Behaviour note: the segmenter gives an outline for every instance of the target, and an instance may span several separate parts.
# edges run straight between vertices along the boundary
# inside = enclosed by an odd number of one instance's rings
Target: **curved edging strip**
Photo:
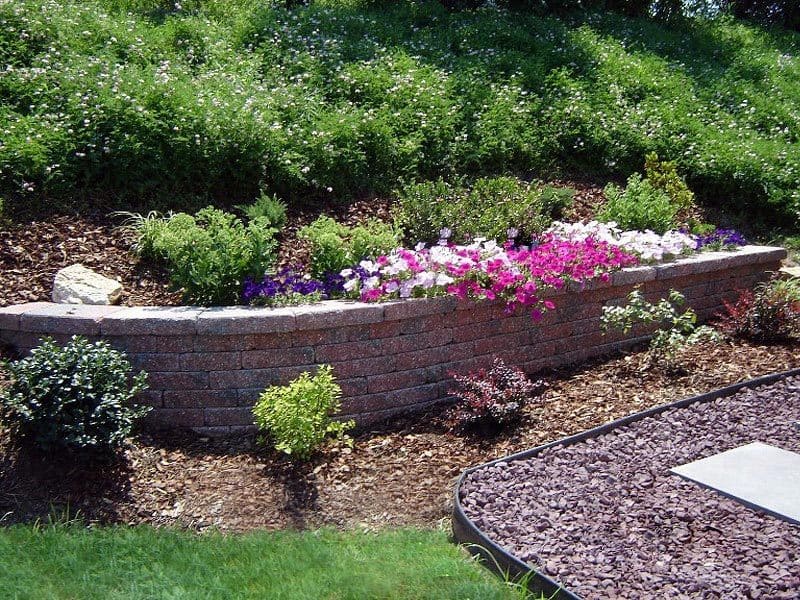
[[[569,446],[599,436],[636,421],[673,409],[684,408],[696,403],[703,403],[732,395],[744,388],[768,385],[787,377],[800,375],[800,368],[797,368],[752,379],[727,386],[710,392],[654,407],[613,421],[586,431],[533,448],[469,468],[462,472],[455,487],[453,517],[453,536],[458,543],[465,544],[470,552],[483,558],[489,568],[515,578],[527,577],[527,586],[531,591],[562,600],[582,600],[579,596],[567,590],[553,579],[537,571],[528,564],[508,552],[485,535],[464,513],[460,499],[460,490],[465,478],[477,470],[489,467],[497,463],[529,459],[534,457],[547,449],[557,446]]]

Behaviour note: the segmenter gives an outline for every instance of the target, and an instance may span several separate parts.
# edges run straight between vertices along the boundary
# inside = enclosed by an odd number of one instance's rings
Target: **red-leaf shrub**
[[[785,341],[800,331],[800,280],[787,280],[773,279],[750,290],[741,291],[737,300],[733,303],[725,302],[725,311],[719,315],[718,328],[731,337],[738,337],[761,343],[768,343]]]
[[[449,411],[447,417],[448,424],[453,431],[461,432],[472,431],[485,434],[496,433],[504,426],[519,419],[523,407],[541,393],[545,385],[540,379],[532,383],[521,370],[507,365],[500,359],[496,359],[489,370],[484,369],[464,375],[451,374],[460,388],[449,391],[457,397],[457,402]]]

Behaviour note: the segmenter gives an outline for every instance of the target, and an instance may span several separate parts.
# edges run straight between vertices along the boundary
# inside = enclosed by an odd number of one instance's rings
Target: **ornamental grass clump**
[[[521,416],[523,408],[544,390],[545,384],[540,380],[533,382],[528,379],[522,371],[506,364],[503,360],[498,358],[493,363],[490,369],[484,369],[464,375],[452,374],[459,387],[449,392],[456,396],[456,404],[447,412],[446,421],[452,431],[464,433],[469,432],[491,435],[498,432],[504,427],[517,421]]]
[[[47,337],[26,358],[8,363],[7,367],[11,377],[11,384],[0,393],[0,408],[2,419],[19,439],[45,451],[61,449],[76,450],[108,450],[121,446],[137,420],[149,411],[149,407],[138,407],[131,403],[133,396],[146,388],[146,374],[141,372],[129,379],[131,366],[122,353],[113,349],[105,341],[91,342],[76,335],[63,348]]]
[[[353,421],[334,421],[330,416],[340,410],[342,393],[329,365],[321,365],[314,377],[305,372],[286,386],[273,386],[266,389],[257,402],[253,410],[257,427],[266,433],[268,438],[277,450],[302,460],[307,459],[318,449],[330,434],[341,440],[348,439],[345,432],[355,426]]]

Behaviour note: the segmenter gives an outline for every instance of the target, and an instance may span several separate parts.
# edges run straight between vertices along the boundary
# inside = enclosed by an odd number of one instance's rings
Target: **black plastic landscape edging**
[[[550,448],[558,446],[565,447],[605,434],[615,429],[645,418],[656,415],[671,409],[684,408],[696,403],[703,403],[734,394],[744,388],[750,388],[771,384],[782,379],[800,374],[799,368],[755,378],[724,387],[710,392],[654,407],[616,420],[580,433],[533,448],[469,468],[462,472],[456,484],[452,525],[454,537],[457,543],[464,544],[471,553],[481,557],[488,568],[514,580],[523,580],[531,592],[543,594],[547,597],[556,600],[582,600],[581,597],[568,590],[551,578],[539,572],[492,541],[465,515],[460,500],[460,490],[465,478],[477,470],[489,467],[498,463],[529,459]]]

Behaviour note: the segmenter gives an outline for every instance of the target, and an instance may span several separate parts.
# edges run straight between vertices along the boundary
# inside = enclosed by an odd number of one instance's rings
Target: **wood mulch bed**
[[[800,366],[795,346],[766,347],[739,343],[703,346],[689,351],[685,364],[693,366],[684,374],[667,374],[646,368],[644,354],[633,353],[545,374],[550,387],[528,408],[520,426],[492,440],[459,437],[448,432],[441,422],[441,410],[402,419],[356,434],[354,447],[330,447],[306,464],[297,464],[257,444],[255,435],[223,440],[200,437],[191,433],[143,434],[132,440],[119,459],[109,462],[79,461],[64,457],[40,457],[14,447],[6,432],[0,430],[0,523],[26,522],[55,514],[76,514],[88,522],[172,524],[195,529],[216,528],[233,531],[261,528],[308,528],[323,525],[377,527],[402,524],[431,525],[448,516],[454,480],[464,468],[569,435],[647,407],[703,392],[743,379]],[[51,215],[0,227],[0,306],[48,299],[56,270],[77,262],[121,280],[125,288],[124,305],[179,305],[181,296],[170,289],[163,269],[141,263],[131,251],[132,235],[118,228],[121,221],[104,214],[86,215]],[[302,263],[308,252],[294,235],[298,228],[312,221],[322,211],[350,224],[370,218],[390,219],[391,205],[387,200],[366,199],[347,205],[292,210],[283,233],[279,260],[282,265]],[[567,220],[590,217],[603,201],[601,187],[589,181],[560,181],[579,191]],[[0,368],[0,386],[5,378]]]
[[[144,434],[132,440],[118,460],[110,462],[77,462],[64,457],[40,457],[15,449],[5,433],[0,433],[0,523],[27,522],[69,512],[89,522],[170,525],[195,529],[216,528],[232,532],[260,528],[313,528],[324,525],[372,528],[401,525],[432,526],[449,515],[454,481],[464,468],[569,435],[651,406],[686,397],[760,375],[800,367],[798,345],[764,347],[743,343],[720,343],[690,348],[684,360],[688,371],[675,375],[648,368],[644,353],[631,353],[545,374],[548,385],[543,395],[528,407],[519,426],[493,439],[464,438],[447,432],[440,420],[443,409],[392,421],[384,426],[356,433],[354,447],[336,446],[327,448],[307,463],[297,464],[257,444],[254,435],[228,439],[212,439],[189,433],[162,435]]]
[[[123,228],[124,217],[95,212],[90,214],[73,215],[57,214],[24,219],[14,223],[0,223],[0,306],[37,301],[49,301],[54,277],[58,270],[75,263],[80,263],[108,277],[119,279],[124,288],[121,303],[125,305],[177,305],[181,303],[180,294],[171,290],[166,271],[157,265],[142,263],[131,249],[135,237]],[[344,204],[291,207],[287,223],[279,234],[278,266],[296,266],[308,263],[308,247],[295,236],[299,228],[310,223],[323,213],[351,226],[369,219],[391,220],[392,202],[386,198],[369,197]],[[551,183],[558,186],[568,186],[576,190],[574,202],[565,219],[574,220],[590,217],[604,200],[601,185],[581,180],[559,180]]]

